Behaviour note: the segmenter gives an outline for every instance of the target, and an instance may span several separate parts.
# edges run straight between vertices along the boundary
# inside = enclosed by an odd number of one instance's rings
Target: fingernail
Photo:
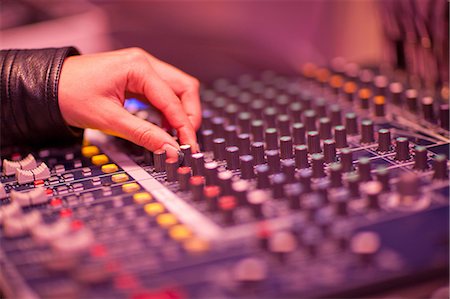
[[[169,144],[164,144],[161,148],[166,151],[167,158],[168,157],[170,157],[177,158],[178,156],[179,149]]]

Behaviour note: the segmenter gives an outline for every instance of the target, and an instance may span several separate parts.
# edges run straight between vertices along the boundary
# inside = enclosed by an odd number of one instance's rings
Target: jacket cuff
[[[69,127],[62,117],[58,102],[58,86],[63,62],[68,56],[79,55],[78,49],[71,47],[53,48],[31,50],[11,50],[1,51],[0,55],[2,68],[1,73],[1,89],[0,94],[2,99],[1,108],[2,137],[3,145],[10,143],[19,143],[29,145],[38,145],[68,142],[81,137],[83,130]]]

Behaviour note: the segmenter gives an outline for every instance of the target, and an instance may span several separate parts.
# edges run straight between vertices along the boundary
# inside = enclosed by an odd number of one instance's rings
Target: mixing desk
[[[198,133],[201,152],[192,153],[189,145],[181,145],[179,159],[167,158],[164,151],[150,152],[122,140],[87,130],[83,144],[27,151],[4,151],[0,189],[1,288],[8,298],[302,298],[370,295],[385,287],[447,274],[449,261],[448,196],[449,107],[444,95],[413,88],[406,81],[367,69],[357,72],[342,72],[307,64],[301,76],[284,76],[268,71],[258,76],[243,75],[234,79],[219,79],[202,89],[202,126]],[[148,107],[134,100],[128,100],[127,109],[141,118],[151,120],[155,114]]]

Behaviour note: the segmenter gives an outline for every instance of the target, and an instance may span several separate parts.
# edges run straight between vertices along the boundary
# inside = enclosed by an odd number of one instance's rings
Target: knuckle
[[[137,47],[132,47],[134,48],[128,48],[125,52],[129,60],[134,61],[141,61],[144,59],[145,59],[146,52],[142,49]]]

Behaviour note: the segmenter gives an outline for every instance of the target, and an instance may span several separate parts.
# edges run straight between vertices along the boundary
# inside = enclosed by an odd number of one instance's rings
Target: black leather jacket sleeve
[[[0,50],[1,79],[0,84],[1,127],[0,131],[1,137],[1,146],[20,145],[33,146],[46,145],[64,142],[69,142],[80,137],[83,131],[79,129],[69,127],[63,120],[58,103],[58,85],[63,62],[66,57],[80,54],[75,48],[71,47],[55,48],[24,50]]]

